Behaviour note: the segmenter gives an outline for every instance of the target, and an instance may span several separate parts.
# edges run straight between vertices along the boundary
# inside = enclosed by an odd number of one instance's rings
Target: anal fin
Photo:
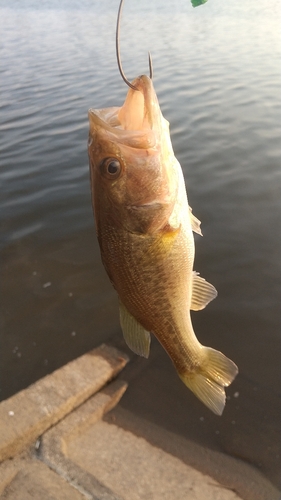
[[[196,311],[204,309],[210,301],[217,297],[217,291],[214,286],[209,283],[203,278],[201,277],[194,270],[193,275],[193,280],[192,297],[191,302],[190,309]]]
[[[129,348],[135,353],[148,359],[150,348],[151,336],[149,332],[143,328],[140,324],[128,311],[121,301],[119,301],[120,322],[123,333],[124,338]]]

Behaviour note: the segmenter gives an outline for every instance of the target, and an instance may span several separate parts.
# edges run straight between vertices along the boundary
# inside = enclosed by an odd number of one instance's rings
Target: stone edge
[[[118,496],[107,487],[99,482],[93,475],[85,471],[69,459],[66,452],[67,448],[67,443],[96,423],[98,421],[118,403],[127,388],[127,383],[121,380],[117,380],[112,383],[95,395],[69,415],[62,421],[43,435],[39,450],[39,458],[49,467],[62,477],[70,484],[87,497],[93,500],[122,500]]]
[[[0,463],[6,459],[14,457],[35,442],[37,438],[96,393],[122,370],[129,360],[128,356],[110,345],[102,344],[101,346],[87,353],[72,361],[6,400],[0,402],[0,426],[1,430],[0,443]],[[77,378],[78,382],[71,395],[69,388],[65,389],[64,384],[66,379],[71,373],[71,380]],[[52,388],[58,388],[55,403],[51,401],[53,394]],[[83,366],[87,367],[87,373],[83,380]],[[38,403],[35,396],[43,394],[42,399]],[[16,419],[14,419],[14,407],[17,411]],[[42,416],[42,406],[45,412]],[[23,402],[27,403],[24,408]]]

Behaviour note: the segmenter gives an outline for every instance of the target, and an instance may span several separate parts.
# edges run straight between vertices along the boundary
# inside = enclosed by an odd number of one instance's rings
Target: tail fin
[[[205,358],[202,364],[196,373],[179,374],[180,378],[189,389],[211,410],[217,415],[221,415],[224,409],[226,397],[224,387],[229,386],[238,373],[238,369],[234,362],[233,362],[223,354],[220,352],[211,348],[203,347],[205,356]]]

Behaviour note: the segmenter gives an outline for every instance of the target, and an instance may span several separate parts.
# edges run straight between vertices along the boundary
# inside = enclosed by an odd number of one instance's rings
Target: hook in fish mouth
[[[123,70],[121,61],[120,50],[120,42],[119,38],[120,26],[120,22],[123,5],[124,0],[121,0],[120,2],[117,19],[116,32],[116,50],[117,62],[120,74],[124,81],[128,86],[134,90],[139,91],[139,89],[130,82],[126,77]],[[153,71],[152,60],[150,52],[148,53],[149,61],[150,78],[152,81],[153,75]]]

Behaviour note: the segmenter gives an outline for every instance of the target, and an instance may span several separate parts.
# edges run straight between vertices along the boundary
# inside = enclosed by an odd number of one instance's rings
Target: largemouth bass
[[[103,263],[112,284],[118,293],[120,309],[120,321],[126,343],[137,354],[148,357],[150,345],[150,332],[155,335],[172,360],[180,378],[195,395],[216,414],[221,415],[225,405],[225,387],[230,384],[238,372],[237,366],[220,352],[200,344],[193,330],[190,314],[190,310],[202,310],[217,294],[215,288],[193,271],[194,255],[194,245],[193,230],[200,234],[200,224],[189,207],[182,170],[174,154],[169,133],[169,124],[162,115],[151,79],[145,75],[134,79],[133,85],[137,90],[129,89],[123,106],[89,111],[90,130],[88,147],[90,164],[92,197],[97,234]]]

